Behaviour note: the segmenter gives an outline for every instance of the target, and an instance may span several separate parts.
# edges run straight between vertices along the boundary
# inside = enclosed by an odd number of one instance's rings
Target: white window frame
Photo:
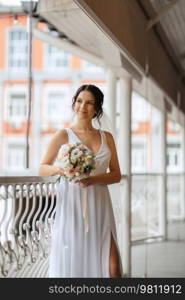
[[[10,46],[10,41],[9,36],[10,38],[10,32],[21,30],[25,30],[23,31],[27,32],[26,27],[21,26],[18,26],[14,27],[10,27],[7,31],[7,39],[6,37],[7,43],[7,56],[6,63],[7,69],[9,69],[13,72],[26,72],[28,67],[28,65],[23,67],[24,66],[14,67],[9,65],[9,58],[11,54],[10,54],[9,50],[11,45]]]
[[[148,159],[147,154],[148,156],[147,149],[147,137],[144,135],[134,136],[133,134],[132,139],[132,147],[131,152],[132,150],[132,157],[133,155],[134,149],[133,145],[143,145],[143,152],[144,164],[142,165],[134,165],[134,161],[132,158],[132,173],[142,172],[146,172],[148,163]]]
[[[98,73],[102,73],[104,71],[102,67],[96,65],[88,61],[84,60],[82,60],[82,65],[81,63],[83,71],[85,71],[85,70],[89,72]]]
[[[70,96],[70,86],[65,84],[51,84],[53,85],[49,84],[51,85],[46,85],[44,88],[44,94],[42,106],[42,118],[46,123],[50,122],[51,123],[56,123],[60,121],[62,125],[62,121],[63,119],[61,115],[61,118],[57,116],[56,119],[56,121],[51,118],[51,119],[46,117],[48,116],[47,112],[47,109],[49,101],[49,94],[52,93],[63,93],[66,95],[63,97],[69,98]],[[61,104],[62,106],[62,102],[61,100]],[[71,103],[72,105],[72,100]]]
[[[180,132],[181,128],[180,124],[179,124],[176,122],[172,120],[168,120],[170,121],[169,125],[169,129],[170,129],[175,132],[178,133]]]
[[[8,149],[9,145],[15,144],[16,145],[24,146],[25,148],[25,137],[21,136],[18,136],[12,135],[7,137],[6,137],[3,144],[3,169],[7,170],[7,161]],[[9,165],[8,169],[16,171],[16,172],[20,170],[21,172],[24,168],[25,170],[25,166],[20,167],[20,169],[19,170],[17,166],[11,168]],[[25,160],[26,158],[26,148],[25,150]]]
[[[44,49],[44,68],[45,70],[54,71],[65,70],[69,69],[70,66],[71,54],[69,53],[68,52],[56,47],[54,48],[56,48],[62,53],[66,53],[67,55],[67,65],[58,67],[53,65],[49,65],[48,62],[52,60],[51,59],[48,53],[48,50],[49,46],[55,47],[54,46],[50,44],[45,44]]]
[[[139,102],[140,100],[141,102],[142,107],[138,105],[137,109],[138,113],[138,116],[134,117],[136,116],[133,117],[134,122],[145,122],[150,121],[150,115],[152,103],[151,105],[150,102],[137,92],[136,91],[132,91],[132,105],[134,108],[134,101],[136,106],[137,104],[137,98]]]
[[[18,116],[12,117],[10,117],[9,112],[9,106],[10,96],[13,94],[25,94],[25,97],[27,105],[27,109],[28,111],[28,106],[27,97],[28,93],[27,88],[25,85],[14,85],[10,86],[7,86],[5,89],[5,98],[4,104],[5,102],[4,109],[4,119],[9,122],[13,122],[18,123],[23,122],[27,120],[27,116],[17,117]]]
[[[178,165],[173,164],[167,165],[167,172],[170,173],[180,172],[182,169],[182,151],[181,147],[182,147],[181,140],[181,136],[179,135],[178,137],[176,136],[169,135],[167,140],[167,144],[179,144],[180,146],[179,148],[171,148],[170,151],[171,152],[170,155],[174,157],[176,152],[178,154],[178,158],[179,162]],[[169,151],[168,148],[167,146],[167,151]]]

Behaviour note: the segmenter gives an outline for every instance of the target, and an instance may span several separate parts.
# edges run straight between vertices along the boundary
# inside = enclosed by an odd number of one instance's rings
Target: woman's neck
[[[72,127],[79,131],[83,132],[87,131],[91,131],[94,130],[94,129],[91,122],[85,122],[79,121],[81,122],[76,122],[72,124]]]

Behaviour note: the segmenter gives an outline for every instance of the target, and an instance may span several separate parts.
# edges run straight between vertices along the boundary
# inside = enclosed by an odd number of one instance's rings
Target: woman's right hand
[[[56,171],[56,175],[64,175],[64,170],[63,172],[62,168],[57,167]]]
[[[62,168],[57,167],[57,174],[55,175],[64,175],[64,172]]]

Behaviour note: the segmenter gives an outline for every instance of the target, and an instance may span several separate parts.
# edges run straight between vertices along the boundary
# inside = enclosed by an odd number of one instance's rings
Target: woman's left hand
[[[94,184],[93,176],[87,176],[87,177],[80,180],[76,180],[75,183],[79,183],[82,187],[86,187]]]

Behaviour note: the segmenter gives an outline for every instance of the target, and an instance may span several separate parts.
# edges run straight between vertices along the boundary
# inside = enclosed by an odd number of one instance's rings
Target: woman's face
[[[95,113],[96,113],[95,106],[95,99],[92,93],[88,91],[81,91],[77,97],[74,107],[74,110],[78,117],[84,119],[92,119]]]

